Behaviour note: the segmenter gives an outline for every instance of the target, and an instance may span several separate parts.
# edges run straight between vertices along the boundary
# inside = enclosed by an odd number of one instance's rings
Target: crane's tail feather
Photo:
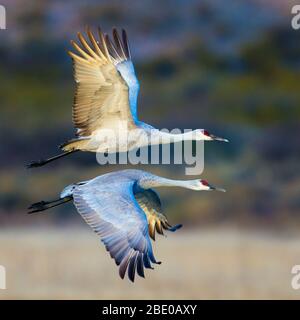
[[[71,196],[68,196],[61,198],[51,201],[42,201],[34,203],[30,206],[28,208],[28,214],[44,211],[46,210],[68,202],[72,200],[74,198]]]
[[[70,150],[72,151],[68,151],[49,158],[47,159],[42,159],[37,161],[33,161],[26,165],[27,168],[31,168],[38,167],[42,166],[48,163],[58,159],[66,156],[79,150]]]

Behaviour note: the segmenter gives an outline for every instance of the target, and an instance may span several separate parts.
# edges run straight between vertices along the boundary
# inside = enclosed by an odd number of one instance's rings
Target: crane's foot
[[[28,164],[26,164],[27,169],[28,168],[31,168],[40,167],[46,164],[48,162],[44,160],[36,160],[38,161],[33,161]]]
[[[49,202],[41,201],[36,203],[35,203],[28,207],[28,210],[31,210],[27,212],[29,213],[27,214],[36,213],[34,212],[42,211],[46,209],[46,205],[50,203]]]

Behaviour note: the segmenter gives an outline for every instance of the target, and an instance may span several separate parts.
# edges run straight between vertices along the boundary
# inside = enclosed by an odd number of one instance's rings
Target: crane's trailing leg
[[[51,157],[47,159],[43,159],[36,161],[34,161],[26,165],[27,169],[28,168],[40,167],[48,163],[58,159],[80,150],[71,150],[55,156]]]
[[[51,201],[41,201],[33,204],[29,207],[28,208],[29,212],[28,212],[29,214],[39,212],[44,211],[51,208],[61,205],[70,201],[74,199],[73,198],[72,196],[68,196],[61,198]]]

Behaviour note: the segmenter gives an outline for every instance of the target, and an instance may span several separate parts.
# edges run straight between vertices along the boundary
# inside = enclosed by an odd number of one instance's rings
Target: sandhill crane
[[[86,32],[90,41],[90,45],[82,34],[78,33],[80,45],[73,41],[70,41],[77,53],[69,52],[73,60],[76,89],[73,107],[73,123],[77,130],[76,137],[60,146],[64,153],[47,159],[31,162],[27,167],[38,167],[79,150],[84,151],[107,153],[126,151],[152,144],[161,144],[179,141],[188,140],[210,140],[229,141],[216,136],[203,129],[194,130],[194,136],[187,133],[177,134],[169,134],[156,129],[150,125],[138,120],[137,113],[137,100],[139,89],[139,84],[131,58],[127,36],[124,29],[120,38],[117,30],[113,28],[113,41],[108,35],[104,35],[99,28],[99,38],[98,42],[88,27]],[[113,133],[116,139],[107,138],[107,130]],[[149,139],[150,134],[153,140]]]
[[[158,233],[163,234],[163,229],[174,231],[179,229],[181,225],[170,226],[166,217],[161,212],[161,204],[159,196],[152,188],[167,186],[168,187],[181,187],[196,190],[213,190],[226,191],[212,186],[206,180],[173,180],[160,177],[144,171],[130,169],[108,173],[87,181],[81,182],[67,186],[62,192],[59,199],[49,202],[41,201],[30,206],[30,213],[42,211],[62,204],[72,200],[81,216],[100,237],[110,255],[119,267],[119,275],[123,279],[128,268],[128,278],[133,282],[136,270],[139,276],[144,277],[144,268],[152,268],[151,263],[158,264],[153,254],[150,238],[155,239],[155,229]]]

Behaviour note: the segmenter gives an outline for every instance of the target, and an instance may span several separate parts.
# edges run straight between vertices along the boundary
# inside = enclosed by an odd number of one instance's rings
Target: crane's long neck
[[[143,178],[139,181],[139,185],[144,189],[146,189],[158,187],[178,187],[190,189],[194,189],[196,181],[197,180],[176,180],[164,178],[156,176],[152,175],[154,176]]]
[[[198,140],[198,135],[196,135],[196,130],[182,133],[171,133],[158,130],[157,130],[156,134],[160,141],[158,142],[161,144],[166,144],[184,141]]]

